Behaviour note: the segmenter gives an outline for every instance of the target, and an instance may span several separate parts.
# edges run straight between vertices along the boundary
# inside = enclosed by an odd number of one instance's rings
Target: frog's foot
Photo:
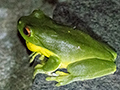
[[[35,69],[33,76],[33,80],[37,74],[40,73],[44,73],[46,72],[42,69],[43,65],[41,64],[37,64],[39,65],[36,65],[34,69]]]
[[[72,82],[73,77],[70,75],[60,75],[62,76],[51,77],[47,77],[46,80],[49,81],[57,81],[58,83],[57,82],[56,86],[60,86],[68,84]]]
[[[38,52],[33,52],[29,57],[31,58],[30,61],[31,64],[35,59],[40,60],[44,60],[45,56]]]
[[[33,52],[29,57],[31,58],[30,61],[31,64],[39,54],[40,56],[40,53]]]
[[[33,77],[33,80],[37,74],[40,73],[46,74],[50,76],[57,76],[59,75],[53,72],[54,71],[49,71],[49,72],[44,70],[43,67],[45,66],[41,64],[37,64],[34,69],[35,69]]]
[[[55,85],[58,86],[65,85],[71,82],[70,75],[69,73],[66,73],[62,71],[56,71],[55,74],[59,75],[57,76],[47,77],[46,80],[49,81],[56,81],[59,82]]]

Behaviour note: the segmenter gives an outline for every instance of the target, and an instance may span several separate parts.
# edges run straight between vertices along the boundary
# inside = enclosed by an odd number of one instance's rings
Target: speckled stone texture
[[[57,3],[56,1],[53,3],[54,0],[4,0],[0,0],[0,54],[0,90],[120,90],[120,0],[59,0]],[[29,58],[28,56],[30,53],[26,47],[25,42],[18,32],[17,29],[17,22],[20,17],[24,15],[28,15],[35,9],[42,9],[48,16],[53,17],[54,20],[59,23],[73,27],[75,27],[89,34],[94,38],[98,40],[102,41],[108,44],[113,48],[115,49],[118,55],[117,59],[116,60],[117,70],[114,74],[105,76],[103,77],[92,80],[81,81],[77,81],[67,85],[59,87],[54,86],[57,82],[53,81],[49,82],[44,79],[48,76],[43,74],[38,74],[33,82],[32,77],[33,69],[34,68],[29,65]]]

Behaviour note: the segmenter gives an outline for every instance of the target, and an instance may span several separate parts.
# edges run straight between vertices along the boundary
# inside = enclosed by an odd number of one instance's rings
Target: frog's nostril
[[[21,23],[20,19],[18,23],[21,24],[22,22]]]
[[[22,24],[21,19],[21,17],[18,21],[18,24]]]

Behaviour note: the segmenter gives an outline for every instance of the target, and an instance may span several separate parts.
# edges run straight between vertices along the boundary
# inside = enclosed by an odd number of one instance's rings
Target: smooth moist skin
[[[60,25],[55,22],[50,18],[46,16],[43,12],[39,10],[34,10],[33,13],[28,16],[24,16],[19,19],[18,24],[18,29],[22,37],[26,40],[26,44],[29,50],[30,50],[34,53],[30,56],[32,57],[30,61],[31,62],[33,62],[35,57],[39,54],[41,55],[40,59],[41,63],[36,65],[33,77],[34,77],[39,73],[43,73],[48,75],[51,77],[47,77],[46,80],[50,81],[54,81],[53,80],[58,82],[55,86],[60,86],[68,84],[74,81],[81,80],[85,80],[92,79],[106,75],[114,73],[116,70],[115,60],[117,55],[109,46],[97,41],[79,30],[74,29],[66,26]],[[67,72],[59,71],[55,71],[59,68],[63,68],[67,69]],[[45,60],[44,61],[44,57],[46,57],[49,59]]]

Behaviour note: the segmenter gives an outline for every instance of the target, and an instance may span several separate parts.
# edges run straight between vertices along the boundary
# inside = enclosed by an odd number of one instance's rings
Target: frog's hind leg
[[[111,61],[103,60],[95,58],[91,59],[93,58],[89,59],[83,60],[82,61],[78,61],[74,63],[71,63],[67,68],[68,72],[73,76],[75,76],[79,77],[79,80],[83,80],[92,79],[106,75],[114,73],[116,71],[116,67],[115,63]],[[76,81],[75,79],[74,81]]]
[[[56,86],[60,86],[68,84],[74,81],[78,81],[79,80],[84,81],[82,80],[92,79],[98,77],[99,77],[109,74],[114,73],[116,69],[116,67],[114,63],[115,62],[105,61],[107,60],[93,59],[88,59],[86,60],[78,61],[70,64],[69,66],[68,64],[67,71],[70,73],[66,75],[60,75],[56,77],[47,77],[46,80],[49,81],[57,81],[58,83],[57,82]]]

